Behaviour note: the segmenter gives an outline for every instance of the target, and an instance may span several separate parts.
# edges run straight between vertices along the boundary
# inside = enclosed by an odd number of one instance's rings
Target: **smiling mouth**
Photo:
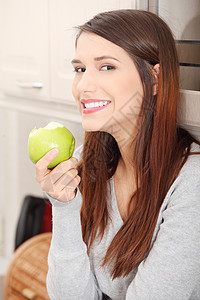
[[[103,109],[109,105],[111,101],[105,100],[98,101],[96,100],[92,101],[92,99],[90,100],[83,100],[85,99],[81,100],[82,105],[82,109],[83,113],[92,113]]]

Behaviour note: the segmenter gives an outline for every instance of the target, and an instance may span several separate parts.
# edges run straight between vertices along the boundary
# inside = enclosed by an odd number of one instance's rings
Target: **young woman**
[[[99,14],[79,28],[76,43],[76,55],[72,62],[75,73],[72,91],[81,115],[85,136],[83,147],[78,148],[73,158],[60,164],[51,171],[46,168],[58,153],[57,149],[49,151],[36,165],[36,178],[42,188],[48,195],[53,207],[53,235],[49,255],[49,269],[47,281],[48,294],[52,300],[76,299],[81,300],[107,299],[120,300],[173,300],[200,299],[200,154],[200,145],[188,132],[180,128],[177,123],[177,107],[179,99],[179,65],[174,40],[168,26],[157,16],[149,12],[136,10],[119,10]]]

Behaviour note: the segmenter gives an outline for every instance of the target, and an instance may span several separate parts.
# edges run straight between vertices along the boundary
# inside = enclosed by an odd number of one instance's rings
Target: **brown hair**
[[[96,34],[108,40],[121,47],[129,54],[136,66],[142,81],[144,94],[141,110],[142,121],[131,150],[135,173],[137,188],[129,203],[129,213],[123,225],[114,237],[105,255],[103,265],[113,262],[111,273],[112,278],[127,275],[138,265],[148,252],[152,238],[160,208],[169,188],[176,178],[181,168],[185,162],[190,152],[190,145],[195,139],[186,131],[177,126],[177,105],[179,97],[179,66],[175,44],[171,31],[162,19],[152,13],[145,11],[127,9],[100,13],[83,25],[78,27],[79,31],[76,42],[82,32],[88,32]],[[84,241],[88,247],[88,252],[97,235],[102,238],[109,219],[107,204],[107,182],[115,172],[120,156],[119,148],[114,138],[106,132],[86,132],[84,142],[82,157],[79,166],[79,172],[82,179],[80,186],[83,200],[81,211],[82,232]],[[158,91],[157,95],[153,95],[153,85],[152,66],[158,63],[160,64]]]

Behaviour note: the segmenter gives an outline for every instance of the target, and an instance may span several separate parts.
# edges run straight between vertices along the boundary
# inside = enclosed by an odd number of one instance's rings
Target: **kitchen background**
[[[42,197],[42,190],[35,180],[35,167],[27,155],[27,142],[29,133],[34,126],[43,127],[50,121],[57,121],[62,123],[75,135],[77,147],[82,143],[83,135],[80,116],[74,102],[71,91],[71,86],[73,78],[73,70],[70,62],[74,55],[74,40],[76,31],[73,27],[84,22],[99,12],[114,9],[132,8],[149,10],[158,14],[168,22],[176,38],[181,64],[181,76],[182,88],[179,112],[179,123],[187,128],[200,139],[200,0],[161,0],[157,1],[119,0],[25,0],[0,0],[0,275],[5,274],[7,266],[13,253],[16,227],[24,197],[30,195]]]

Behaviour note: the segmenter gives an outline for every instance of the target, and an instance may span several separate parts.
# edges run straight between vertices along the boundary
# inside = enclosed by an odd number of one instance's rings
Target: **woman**
[[[50,298],[55,300],[66,299],[88,300],[99,299],[133,300],[162,299],[200,299],[200,154],[200,144],[187,132],[177,126],[177,107],[179,96],[179,67],[175,45],[170,29],[159,17],[149,12],[136,10],[119,10],[99,14],[79,28],[76,43],[76,55],[72,62],[75,72],[75,76],[72,89],[79,110],[82,116],[82,124],[85,132],[84,147],[78,148],[73,158],[60,164],[51,171],[47,169],[48,164],[58,155],[58,150],[52,150],[36,164],[36,178],[52,203],[53,209],[53,235],[49,255],[49,267],[47,286]]]

